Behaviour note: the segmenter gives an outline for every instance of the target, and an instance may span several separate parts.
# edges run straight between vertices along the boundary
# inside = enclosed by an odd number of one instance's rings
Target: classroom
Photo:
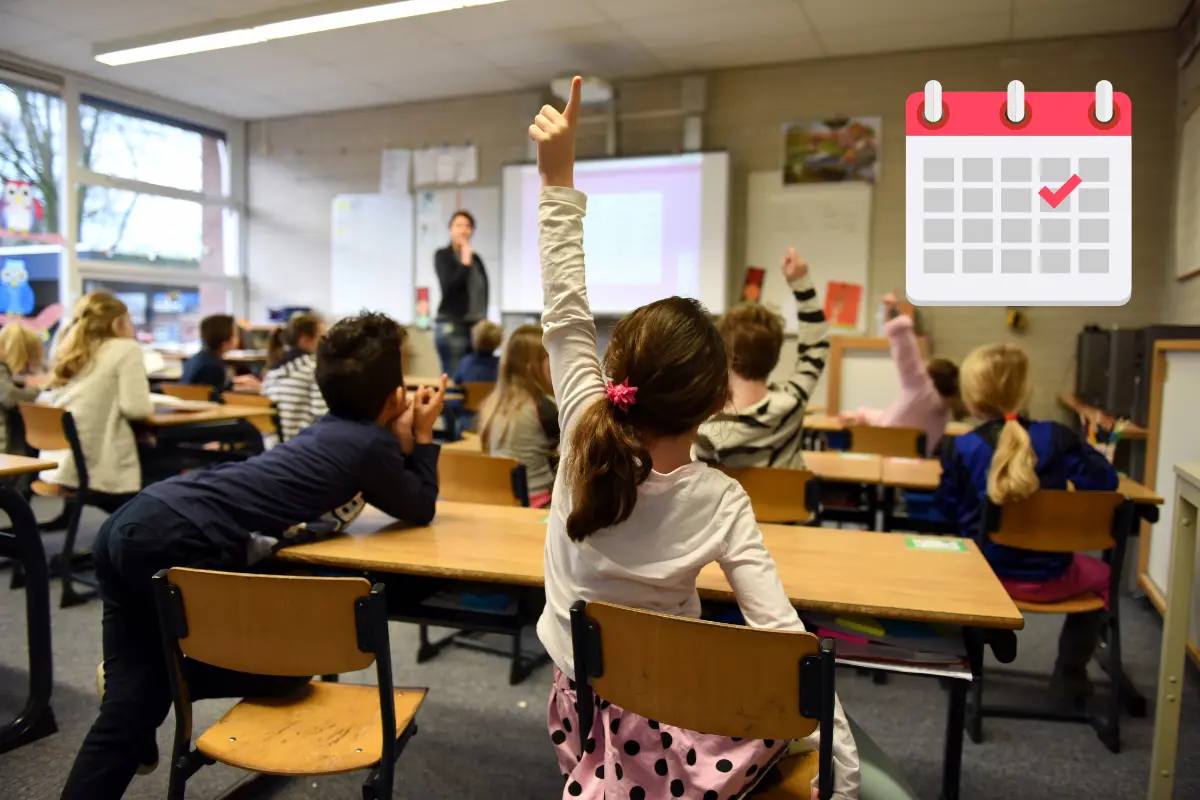
[[[1200,626],[1197,544],[1200,475],[1200,0],[8,0],[0,15],[0,800],[399,798],[649,800],[1200,798]]]

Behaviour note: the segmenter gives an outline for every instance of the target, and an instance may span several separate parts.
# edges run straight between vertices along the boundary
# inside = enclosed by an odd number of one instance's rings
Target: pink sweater
[[[884,334],[889,338],[892,357],[898,371],[901,387],[899,396],[884,410],[862,408],[857,411],[858,421],[862,424],[885,427],[909,427],[923,429],[926,433],[927,455],[931,455],[942,437],[949,417],[949,411],[943,399],[937,391],[921,357],[911,316],[902,315],[889,320],[884,327]]]

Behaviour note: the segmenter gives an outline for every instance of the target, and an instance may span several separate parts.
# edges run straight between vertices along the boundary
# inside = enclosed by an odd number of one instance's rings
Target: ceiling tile
[[[1010,38],[1010,20],[1008,14],[990,17],[950,18],[935,28],[923,23],[895,23],[888,25],[821,31],[820,36],[830,56],[948,47],[1005,40]]]
[[[160,63],[177,62],[190,72],[206,78],[239,81],[259,72],[278,73],[293,70],[304,70],[320,62],[313,58],[308,58],[294,50],[290,44],[293,40],[280,40],[259,45],[226,49],[189,55],[150,63]]]
[[[297,52],[303,51],[306,57],[324,63],[359,60],[379,54],[444,45],[448,42],[417,19],[402,19],[387,22],[348,28],[282,40],[276,43],[287,46]]]
[[[382,51],[370,58],[338,63],[335,68],[349,77],[373,81],[384,85],[397,80],[405,81],[419,77],[424,80],[436,82],[440,74],[477,72],[484,74],[497,69],[497,65],[457,45],[444,45],[420,49],[403,49],[390,52]]]
[[[662,15],[626,21],[621,24],[632,37],[653,50],[720,42],[727,42],[764,36],[799,35],[811,29],[799,6],[791,0],[754,0],[755,13],[749,14],[738,8],[712,10],[682,15]]]
[[[137,37],[199,24],[211,19],[211,15],[179,3],[161,0],[106,0],[102,2],[82,3],[77,0],[18,0],[10,7],[14,13],[83,37],[94,43]]]
[[[1015,0],[1014,21],[1014,34],[1017,39],[1042,38],[1173,27],[1177,22],[1180,12],[1176,0],[1100,0],[1096,2],[1029,0]]]
[[[499,3],[438,13],[420,17],[420,21],[438,34],[449,40],[459,42],[480,42],[493,41],[501,37],[526,35],[532,32],[591,25],[608,21],[586,0],[508,0]]]
[[[823,48],[812,33],[779,37],[761,37],[750,40],[711,43],[703,45],[659,49],[656,54],[671,71],[704,70],[735,66],[777,63],[818,58],[825,54]]]
[[[16,51],[40,44],[69,38],[69,34],[49,25],[0,10],[0,48]]]
[[[758,5],[762,4],[764,0],[590,0],[591,4],[602,13],[617,21],[633,20],[648,17],[674,15],[686,15],[718,9],[741,9],[747,13],[754,13]]]
[[[627,75],[662,70],[662,64],[651,51],[633,39],[616,23],[599,24],[544,32],[518,37],[506,37],[472,46],[474,50],[494,64],[521,73],[543,75],[547,68],[553,68],[559,75],[569,72],[584,72],[601,76]]]
[[[995,17],[1010,14],[1012,0],[902,0],[838,0],[834,3],[827,0],[798,0],[811,23],[820,31],[864,27],[878,27],[895,23],[915,24],[925,22],[936,28],[945,20],[965,17],[972,18]]]

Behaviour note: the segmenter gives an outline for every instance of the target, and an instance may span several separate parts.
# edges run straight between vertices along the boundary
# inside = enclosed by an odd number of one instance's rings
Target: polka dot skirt
[[[738,739],[697,733],[649,720],[598,699],[592,730],[581,755],[575,693],[565,675],[555,669],[548,710],[548,727],[564,781],[563,798],[583,798],[587,800],[654,800],[685,797],[694,800],[736,800],[746,794],[788,749],[789,741]]]

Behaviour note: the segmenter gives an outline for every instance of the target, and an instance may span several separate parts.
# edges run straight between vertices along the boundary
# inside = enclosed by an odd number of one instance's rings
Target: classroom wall
[[[1182,324],[1200,324],[1200,274],[1181,281],[1176,278],[1174,268],[1174,242],[1172,238],[1165,278],[1165,308],[1169,321]],[[1177,88],[1175,163],[1177,169],[1182,129],[1187,118],[1200,107],[1200,58],[1196,58],[1179,74]],[[1172,183],[1172,198],[1176,188]],[[1174,222],[1174,211],[1172,211],[1172,225]]]
[[[1168,290],[1170,215],[1162,210],[1162,188],[1173,186],[1177,94],[1172,35],[1166,31],[847,58],[722,71],[709,74],[704,147],[729,150],[732,164],[730,296],[740,287],[746,230],[746,179],[750,172],[779,166],[782,123],[844,114],[883,116],[882,163],[872,222],[872,264],[869,290],[872,300],[904,283],[904,101],[930,78],[940,79],[947,90],[979,89],[1002,90],[1010,79],[1022,79],[1028,91],[1089,90],[1103,78],[1133,98],[1136,118],[1134,142],[1134,291],[1128,306],[1112,309],[1027,309],[1028,329],[1023,335],[1005,330],[1003,309],[924,308],[919,316],[936,353],[960,360],[973,346],[996,340],[1015,340],[1034,352],[1035,414],[1059,414],[1054,395],[1072,387],[1075,334],[1085,323],[1139,325],[1162,319]],[[479,146],[481,184],[498,185],[502,164],[525,159],[525,130],[542,94],[538,90],[255,123],[250,126],[250,254],[251,310],[259,315],[266,306],[303,304],[321,307],[328,293],[330,202],[336,193],[373,191],[378,187],[380,152],[384,147],[413,147],[471,140]],[[620,155],[678,151],[682,136],[679,119],[643,113],[680,106],[680,78],[662,77],[618,83],[624,119],[619,128]],[[586,125],[577,146],[580,157],[604,155],[604,126]],[[1200,283],[1190,288],[1200,309]]]

